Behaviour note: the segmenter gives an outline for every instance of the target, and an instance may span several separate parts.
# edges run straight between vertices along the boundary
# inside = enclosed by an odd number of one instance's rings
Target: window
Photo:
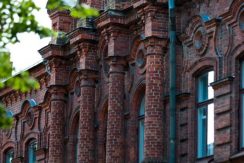
[[[240,83],[241,81],[240,88],[240,97],[241,105],[240,103],[241,107],[241,119],[240,117],[241,123],[241,135],[240,133],[241,137],[241,147],[244,148],[244,60],[242,61],[241,62],[241,71],[240,80],[241,78]]]
[[[213,89],[210,85],[214,80],[214,71],[209,71],[197,77],[197,130],[197,157],[200,158],[206,157],[212,155],[213,155],[214,147],[214,106],[213,101],[214,93]]]
[[[138,162],[141,163],[143,162],[144,158],[144,123],[145,107],[145,99],[144,95],[142,99],[141,99],[139,111],[138,118],[139,123],[138,134],[139,132],[138,137]]]
[[[76,149],[74,149],[75,153],[75,163],[78,163],[78,159],[79,149],[79,125],[77,125],[77,127],[75,135],[75,141],[74,139],[75,144],[74,148]]]
[[[5,156],[5,163],[11,163],[14,157],[14,150],[12,149],[10,149],[6,151]]]
[[[37,143],[36,141],[31,141],[28,145],[27,153],[27,157],[28,163],[35,163],[36,161],[36,157]]]

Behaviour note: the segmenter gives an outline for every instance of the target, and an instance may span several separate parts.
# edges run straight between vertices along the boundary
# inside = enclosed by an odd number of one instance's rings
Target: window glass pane
[[[206,141],[207,135],[206,136],[207,130],[207,108],[205,107],[203,107],[198,109],[198,152],[197,154],[198,158],[205,157],[206,155],[206,151],[207,147],[206,149],[207,139]]]
[[[75,163],[78,163],[78,143],[76,143],[75,146]]]
[[[140,104],[139,116],[143,116],[145,113],[145,96],[143,96],[143,97]]]
[[[214,83],[214,71],[210,71],[209,73],[208,71],[208,99],[212,99],[214,96],[214,91],[211,85],[210,87],[210,85],[213,81]]]
[[[202,75],[198,78],[198,102],[203,102],[209,99],[212,99],[214,97],[214,93],[213,89],[210,85],[214,80],[214,71],[209,71],[211,72],[208,72]]]
[[[7,163],[11,163],[13,159],[14,155],[14,154],[13,150],[10,150],[6,152],[5,161]]]
[[[35,163],[36,161],[36,155],[37,143],[35,142],[33,142],[29,144],[28,149],[28,163]]]
[[[142,163],[144,158],[144,119],[141,119],[139,122],[139,144],[138,149],[139,159],[139,163]]]
[[[241,88],[244,88],[244,61],[242,61],[241,64],[241,78],[240,76],[241,80]]]
[[[79,132],[80,134],[79,130],[79,126],[78,124],[76,131],[76,136],[75,140],[76,138],[75,143],[75,163],[78,163],[78,159],[79,147]]]
[[[241,97],[241,110],[242,108],[241,113],[242,114],[241,117],[242,115],[241,122],[241,128],[242,126],[241,131],[241,147],[244,147],[244,94],[242,94]]]
[[[213,104],[209,104],[208,107],[207,124],[208,126],[207,135],[208,133],[207,138],[207,144],[208,150],[207,155],[210,156],[208,155],[213,155],[214,143],[214,104],[212,103]]]
[[[209,75],[205,74],[201,76],[200,76],[198,80],[198,102],[202,102],[207,100],[208,98],[208,76]]]

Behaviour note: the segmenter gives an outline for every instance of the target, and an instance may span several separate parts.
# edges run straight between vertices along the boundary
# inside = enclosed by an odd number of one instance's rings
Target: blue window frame
[[[6,151],[5,154],[5,163],[12,163],[12,161],[14,157],[14,150],[12,149],[10,149]]]
[[[240,80],[240,98],[241,114],[240,119],[241,123],[240,123],[241,128],[240,132],[241,130],[240,138],[241,138],[240,142],[241,148],[244,148],[244,60],[242,61],[241,62],[241,69],[240,73],[241,71]]]
[[[197,77],[197,158],[201,158],[213,155],[214,147],[214,106],[213,101],[214,93],[213,89],[210,85],[214,80],[214,71],[209,71]]]
[[[37,143],[36,141],[31,141],[28,145],[27,153],[27,157],[28,163],[36,163],[36,157]]]
[[[143,162],[144,158],[144,124],[145,108],[145,97],[144,95],[140,102],[140,105],[138,117],[139,122],[138,126],[139,124],[138,133],[138,162],[141,163]]]

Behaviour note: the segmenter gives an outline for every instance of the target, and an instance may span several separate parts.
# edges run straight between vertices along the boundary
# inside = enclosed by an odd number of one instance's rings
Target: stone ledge
[[[230,161],[233,162],[233,161],[238,163],[242,163],[244,158],[244,151],[239,151],[239,152],[235,154],[230,157]]]

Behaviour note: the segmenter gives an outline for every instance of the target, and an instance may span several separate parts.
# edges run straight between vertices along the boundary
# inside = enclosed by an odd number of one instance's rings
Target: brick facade
[[[27,162],[27,149],[29,142],[35,140],[37,144],[36,157],[38,163],[61,163],[70,162],[91,163],[138,163],[138,120],[138,113],[141,99],[145,96],[145,106],[144,163],[159,163],[168,162],[169,154],[169,62],[168,21],[167,0],[152,1],[139,0],[129,1],[113,0],[100,1],[90,0],[85,2],[101,10],[101,15],[97,19],[76,20],[70,17],[67,11],[49,11],[53,29],[67,33],[64,38],[53,39],[50,44],[41,49],[40,53],[45,61],[29,69],[30,73],[40,82],[41,89],[24,93],[19,93],[7,88],[0,90],[0,97],[7,110],[12,112],[15,120],[12,128],[0,132],[0,162],[4,163],[6,151],[13,148],[14,154],[13,163],[22,163]],[[177,34],[176,53],[177,78],[176,159],[178,163],[227,162],[244,163],[244,153],[240,147],[241,129],[240,124],[242,116],[240,116],[240,62],[244,56],[244,0],[182,0],[177,2],[176,11]],[[207,70],[214,70],[214,82],[211,84],[214,90],[214,155],[201,159],[197,159],[197,118],[196,99],[197,93],[196,78]]]

